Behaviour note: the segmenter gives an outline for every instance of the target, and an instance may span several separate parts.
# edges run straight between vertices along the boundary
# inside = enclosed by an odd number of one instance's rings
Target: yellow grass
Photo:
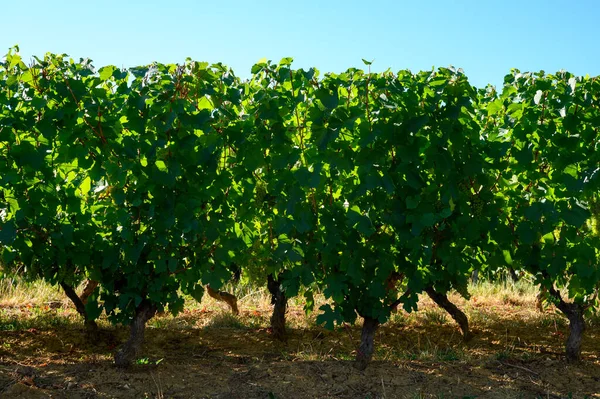
[[[37,280],[30,282],[24,280],[18,277],[13,277],[9,278],[5,277],[0,280],[0,307],[18,307],[30,305],[31,306],[40,306],[52,304],[56,307],[56,304],[68,304],[68,300],[62,290],[57,286],[53,286],[43,280]]]

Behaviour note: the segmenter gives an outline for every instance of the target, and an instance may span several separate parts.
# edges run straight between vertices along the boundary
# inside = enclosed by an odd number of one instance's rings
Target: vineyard
[[[48,54],[26,65],[14,47],[0,64],[0,246],[2,279],[42,280],[63,290],[80,316],[88,340],[100,339],[104,329],[99,322],[129,327],[129,337],[114,349],[114,364],[129,368],[142,358],[146,325],[156,319],[184,314],[184,304],[202,300],[205,294],[228,303],[234,315],[243,311],[236,297],[223,288],[243,284],[267,288],[272,307],[268,321],[270,338],[284,342],[291,339],[287,326],[292,303],[328,331],[360,324],[353,364],[360,371],[368,369],[378,345],[376,337],[391,318],[418,311],[424,297],[447,313],[458,325],[465,343],[474,337],[467,311],[473,279],[499,281],[508,277],[532,281],[541,307],[555,307],[565,320],[564,363],[581,362],[589,319],[599,316],[600,264],[600,80],[562,71],[555,74],[510,72],[501,87],[474,88],[461,69],[445,68],[415,73],[408,71],[374,73],[353,68],[338,74],[292,68],[292,58],[254,64],[249,79],[239,79],[227,66],[190,61],[180,65],[155,64],[126,69],[107,66],[96,69],[88,59],[76,62],[63,55]]]

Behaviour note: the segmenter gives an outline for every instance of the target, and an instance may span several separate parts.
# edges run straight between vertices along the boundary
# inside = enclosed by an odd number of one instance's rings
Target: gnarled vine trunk
[[[115,364],[119,367],[127,367],[131,365],[139,353],[143,342],[146,322],[156,314],[157,308],[146,300],[143,300],[137,308],[134,318],[130,327],[130,336],[127,342],[124,343],[115,354]]]
[[[519,281],[520,279],[520,278],[516,271],[511,267],[509,267],[508,270],[510,274],[511,278],[515,283]]]
[[[231,310],[234,315],[238,315],[239,313],[237,302],[237,297],[234,295],[224,291],[219,291],[214,289],[207,285],[206,287],[208,295],[217,300],[224,302],[228,304]]]
[[[469,326],[468,319],[464,312],[461,310],[448,299],[447,295],[436,291],[433,287],[429,287],[424,289],[431,299],[439,306],[448,312],[451,316],[457,323],[461,329],[464,341],[469,341],[473,336],[470,331]]]
[[[68,298],[72,301],[78,313],[83,317],[84,321],[84,325],[87,332],[91,334],[95,334],[98,329],[97,325],[95,321],[89,318],[85,308],[85,304],[80,297],[76,293],[74,288],[65,282],[61,282],[60,285],[63,289]]]
[[[363,326],[361,334],[361,342],[356,357],[355,367],[361,371],[366,369],[372,358],[374,350],[374,340],[376,332],[380,324],[377,319],[369,317],[364,317]]]
[[[471,281],[473,284],[477,284],[479,281],[479,270],[474,270],[471,275]]]
[[[87,301],[91,295],[98,286],[100,282],[93,280],[87,280],[86,285],[83,290],[79,297],[81,301],[84,305],[87,304]]]
[[[552,287],[547,290],[557,300],[556,307],[569,319],[569,335],[565,344],[566,356],[568,361],[575,362],[581,360],[581,345],[585,328],[585,324],[584,315],[585,309],[583,305],[576,303],[569,303],[565,302],[559,292]]]
[[[578,304],[568,304],[570,308],[566,314],[569,320],[570,333],[565,345],[566,349],[566,356],[569,361],[577,361],[581,360],[581,347],[583,336],[585,330],[584,309]]]
[[[276,280],[271,273],[268,277],[267,287],[271,295],[271,302],[274,306],[272,315],[270,320],[272,332],[274,337],[275,338],[282,341],[286,341],[287,335],[285,325],[285,315],[287,308],[287,298],[284,291],[282,289],[280,282],[280,276]]]

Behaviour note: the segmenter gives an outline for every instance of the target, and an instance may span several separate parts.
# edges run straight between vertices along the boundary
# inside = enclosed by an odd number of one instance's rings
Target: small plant
[[[562,328],[566,327],[568,321],[563,317],[559,315],[555,314],[542,314],[539,319],[539,325],[545,328],[550,327],[555,329]]]
[[[138,358],[135,363],[138,365],[151,365],[149,364],[157,365],[161,363],[164,359],[165,358],[162,358],[158,360],[153,362],[148,358]]]
[[[496,353],[494,357],[496,361],[497,360],[500,361],[509,359],[511,357],[512,353],[510,350],[505,349]]]

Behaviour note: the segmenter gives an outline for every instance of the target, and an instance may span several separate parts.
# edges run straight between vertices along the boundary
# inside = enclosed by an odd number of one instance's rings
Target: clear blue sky
[[[253,63],[264,57],[277,61],[286,56],[293,56],[296,67],[316,67],[323,72],[340,72],[351,66],[364,68],[361,58],[376,60],[372,69],[379,71],[390,68],[394,71],[407,68],[413,71],[451,65],[464,68],[474,85],[483,86],[487,83],[499,84],[512,67],[524,70],[545,70],[551,73],[563,68],[577,74],[600,75],[600,0],[507,0],[353,1],[306,0],[302,1],[243,1],[239,0],[209,1],[177,0],[171,1],[141,0],[0,0],[0,52],[5,53],[9,46],[19,44],[23,56],[42,55],[46,52],[67,53],[74,58],[89,57],[99,66],[110,64],[127,67],[158,61],[165,63],[183,62],[187,56],[199,61],[222,62],[234,68],[237,75],[247,77]]]

